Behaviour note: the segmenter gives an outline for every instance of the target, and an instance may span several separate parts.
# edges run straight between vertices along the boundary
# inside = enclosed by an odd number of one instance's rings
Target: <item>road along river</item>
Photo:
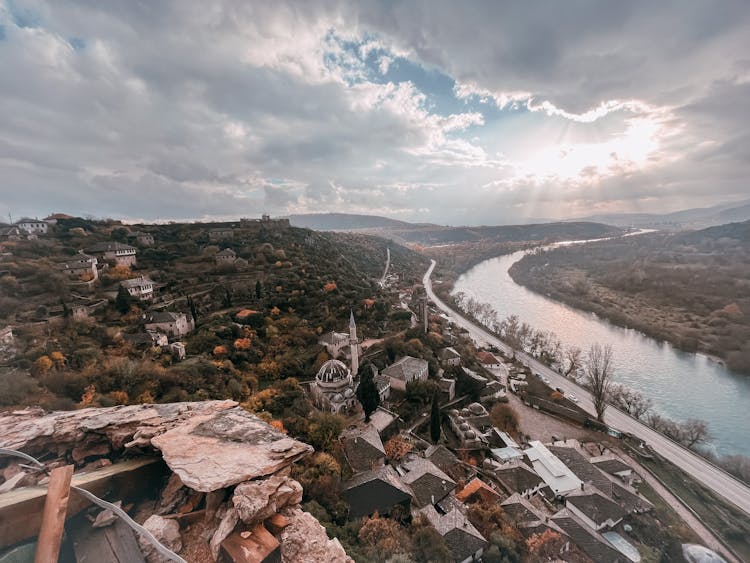
[[[750,515],[750,487],[721,470],[694,453],[682,447],[638,421],[615,409],[609,408],[605,415],[605,420],[609,425],[622,431],[631,433],[650,445],[660,454],[712,490],[731,502]],[[510,353],[507,346],[481,327],[459,315],[438,298],[432,290],[431,275],[435,265],[434,260],[425,275],[423,281],[428,298],[456,324],[466,329],[474,340],[481,345],[488,344]],[[580,399],[580,406],[589,413],[594,414],[593,404],[590,394],[570,380],[530,358],[519,355],[534,371],[548,377],[553,387],[560,387],[566,393],[575,393]]]
[[[501,319],[514,314],[534,328],[553,332],[565,346],[575,345],[585,351],[592,343],[611,344],[613,348],[616,380],[639,391],[653,401],[655,410],[675,420],[698,418],[707,422],[713,438],[711,446],[720,454],[742,454],[750,457],[750,376],[734,373],[721,364],[702,355],[683,352],[664,342],[658,341],[632,329],[618,327],[592,313],[580,311],[531,291],[513,281],[507,270],[525,254],[521,251],[482,262],[461,276],[454,289],[492,306]]]

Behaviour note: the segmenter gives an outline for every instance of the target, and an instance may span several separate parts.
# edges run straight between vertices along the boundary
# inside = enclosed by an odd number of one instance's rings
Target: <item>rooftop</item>
[[[423,458],[415,456],[400,465],[406,472],[400,479],[409,486],[413,492],[418,505],[423,506],[435,504],[455,488],[456,484],[451,478],[431,462]]]
[[[530,447],[523,452],[532,464],[536,472],[552,490],[555,494],[563,494],[571,491],[580,489],[582,482],[567,466],[539,441],[530,441]]]
[[[409,356],[404,356],[391,365],[390,365],[381,372],[392,378],[401,379],[405,380],[413,378],[415,374],[423,371],[427,366],[427,361]]]

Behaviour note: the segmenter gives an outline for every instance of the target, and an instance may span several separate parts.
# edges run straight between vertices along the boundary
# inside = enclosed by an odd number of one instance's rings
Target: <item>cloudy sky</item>
[[[747,1],[642,1],[456,2],[439,0],[363,2],[273,2],[0,0],[0,214],[41,216],[61,212],[130,219],[197,219],[331,211],[379,214],[401,219],[456,224],[519,222],[529,217],[575,217],[599,212],[666,211],[750,198],[750,5]]]

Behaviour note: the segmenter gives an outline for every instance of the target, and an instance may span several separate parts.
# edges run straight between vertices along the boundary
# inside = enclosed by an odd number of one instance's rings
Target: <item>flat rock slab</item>
[[[185,485],[200,492],[210,492],[258,477],[274,473],[313,451],[312,447],[287,436],[238,406],[235,401],[214,401],[135,405],[46,413],[40,409],[28,409],[3,413],[0,417],[0,447],[13,448],[35,456],[52,454],[67,458],[77,447],[82,459],[98,455],[113,455],[117,457],[129,451],[150,454],[159,449],[165,461]]]
[[[215,413],[193,417],[189,420],[151,439],[151,443],[160,450],[166,463],[180,478],[185,485],[197,491],[209,492],[230,486],[258,477],[274,473],[313,451],[311,446],[290,438],[241,408],[237,407]]]

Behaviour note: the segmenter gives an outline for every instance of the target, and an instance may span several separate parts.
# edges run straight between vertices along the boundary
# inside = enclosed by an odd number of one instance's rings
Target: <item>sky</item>
[[[665,212],[747,199],[750,195],[750,8],[748,1],[470,1],[212,1],[0,0],[0,217],[43,216],[53,212],[144,221],[228,219],[301,213],[350,212],[445,224],[498,224],[619,212]]]

